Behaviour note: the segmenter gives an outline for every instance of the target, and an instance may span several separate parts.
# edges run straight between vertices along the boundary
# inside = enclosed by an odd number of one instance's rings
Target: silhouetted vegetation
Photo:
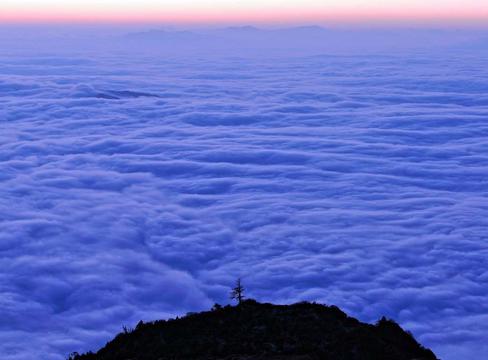
[[[208,359],[261,360],[267,359],[310,360],[430,360],[437,359],[431,351],[421,346],[410,333],[406,332],[394,321],[383,318],[374,325],[362,323],[348,316],[337,307],[305,302],[289,305],[262,304],[252,300],[243,300],[238,307],[214,305],[211,311],[192,314],[179,319],[161,320],[149,323],[139,322],[134,330],[126,329],[96,353],[72,354],[69,360],[145,360]]]
[[[236,285],[232,290],[230,296],[231,299],[233,300],[237,300],[238,304],[241,304],[244,298],[243,292],[244,294],[244,288],[241,283],[241,279],[240,278],[236,281]]]

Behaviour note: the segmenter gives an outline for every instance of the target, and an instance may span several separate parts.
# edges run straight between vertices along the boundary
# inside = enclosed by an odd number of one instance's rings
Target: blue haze
[[[373,322],[383,315],[392,317],[445,360],[488,358],[488,36],[483,30],[326,30],[313,27],[267,31],[251,28],[196,30],[190,32],[92,29],[92,33],[45,28],[43,37],[34,35],[35,29],[2,28],[0,32],[0,228],[0,355],[4,360],[62,360],[72,351],[95,350],[126,325],[209,308],[214,302],[228,303],[228,288],[240,275],[252,298],[281,303],[309,300],[335,304],[363,321]]]

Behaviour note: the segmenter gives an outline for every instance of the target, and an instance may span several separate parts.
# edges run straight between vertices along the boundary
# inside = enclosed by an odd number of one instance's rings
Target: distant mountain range
[[[276,29],[263,29],[252,26],[237,26],[224,28],[189,31],[172,31],[160,29],[154,29],[146,31],[126,34],[126,38],[131,40],[156,41],[165,41],[169,40],[176,41],[196,41],[204,39],[222,40],[236,37],[240,38],[247,37],[251,37],[255,40],[269,40],[273,38],[283,39],[283,36],[324,36],[328,34],[327,30],[318,26],[307,26]]]
[[[377,28],[353,29],[326,28],[319,26],[303,26],[273,29],[269,28],[260,28],[253,26],[235,26],[231,27],[212,29],[195,29],[183,31],[157,29],[127,34],[120,39],[125,45],[129,44],[135,48],[148,48],[159,49],[163,48],[171,52],[183,49],[217,51],[246,52],[256,50],[258,55],[264,50],[271,52],[276,50],[293,54],[306,53],[353,53],[357,54],[374,53],[392,54],[397,51],[444,49],[449,51],[455,49],[465,49],[465,44],[476,44],[480,38],[487,37],[481,32],[476,31],[468,32],[457,32],[453,30],[439,29],[407,29],[393,28],[388,30]]]
[[[210,311],[198,313],[191,313],[184,317],[147,323],[140,322],[135,329],[125,329],[103,348],[97,352],[82,355],[72,354],[69,360],[152,360],[205,359],[262,360],[266,359],[285,360],[436,360],[434,353],[420,345],[411,334],[405,331],[394,321],[383,318],[374,325],[366,324],[348,316],[337,307],[305,302],[292,305],[263,304],[249,299],[240,305],[222,307],[217,305]]]

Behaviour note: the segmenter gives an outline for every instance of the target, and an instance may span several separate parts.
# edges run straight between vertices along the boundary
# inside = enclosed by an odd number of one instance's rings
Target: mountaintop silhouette
[[[209,311],[198,313],[190,313],[184,317],[147,323],[140,322],[133,331],[126,329],[96,353],[72,354],[69,360],[148,360],[205,359],[262,360],[266,359],[281,360],[432,360],[437,359],[432,351],[421,346],[410,333],[405,331],[394,321],[383,318],[374,325],[363,323],[347,315],[337,307],[305,302],[288,305],[277,305],[266,303],[259,303],[254,300],[244,300],[240,305],[223,307],[217,304]]]

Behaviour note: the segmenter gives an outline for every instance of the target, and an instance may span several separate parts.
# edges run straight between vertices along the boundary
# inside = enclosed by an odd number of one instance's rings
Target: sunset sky
[[[276,22],[299,21],[329,22],[384,21],[457,21],[482,21],[488,19],[488,2],[484,0],[313,0],[250,0],[244,1],[228,0],[70,0],[2,0],[0,4],[0,22],[39,22],[70,21],[141,22],[164,21],[178,23],[235,22]]]

